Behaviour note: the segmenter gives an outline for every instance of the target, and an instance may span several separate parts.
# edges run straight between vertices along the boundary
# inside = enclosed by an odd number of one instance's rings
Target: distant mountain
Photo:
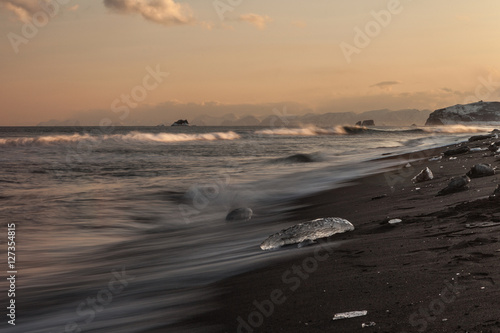
[[[225,120],[221,123],[221,126],[260,126],[261,122],[259,119],[253,116],[245,116],[245,117],[233,121]]]
[[[445,125],[467,123],[471,124],[500,123],[500,102],[485,102],[482,101],[463,105],[460,104],[437,110],[431,113],[426,121],[426,125]]]
[[[220,116],[203,114],[190,119],[189,124],[200,126],[251,126],[284,127],[308,125],[323,127],[328,127],[340,125],[354,125],[358,122],[369,119],[374,121],[377,126],[409,126],[413,124],[423,125],[431,112],[430,110],[407,109],[395,111],[385,109],[368,111],[360,113],[348,112],[342,112],[336,113],[332,112],[320,114],[310,112],[305,114],[300,114],[301,109],[291,109],[293,110],[277,111],[273,113],[257,115],[248,113],[238,116],[232,113],[227,113]],[[178,119],[186,119],[189,113],[187,109],[182,116],[169,120],[168,110],[156,110],[131,113],[122,121],[114,121],[120,116],[109,111],[104,111],[92,113],[87,113],[78,120],[73,119],[62,121],[52,120],[38,124],[38,126],[80,126],[98,125],[101,119],[110,118],[114,125],[135,126],[152,126],[162,123],[170,123]],[[302,109],[303,113],[311,109]]]
[[[261,120],[254,116],[244,116],[239,118],[231,114],[231,118],[225,117],[202,116],[195,118],[192,123],[201,126],[250,126],[285,127],[292,126],[311,125],[323,127],[342,125],[354,125],[358,122],[368,119],[373,119],[376,125],[383,126],[409,126],[413,124],[423,125],[431,112],[430,110],[407,109],[395,111],[385,109],[380,110],[375,110],[359,113],[350,112],[328,113],[321,114],[311,113],[303,115],[271,115],[261,118]]]
[[[235,121],[239,118],[232,113],[229,113],[224,115],[220,117],[217,117],[209,115],[202,115],[195,118],[190,122],[194,125],[203,126],[219,126],[225,121]]]
[[[298,117],[297,121],[302,124],[310,124],[318,126],[355,125],[358,121],[362,121],[368,119],[373,120],[377,126],[409,126],[413,124],[419,124],[423,125],[431,110],[425,110],[407,109],[394,111],[383,109],[381,110],[376,110],[359,113],[348,112],[342,113],[310,114]]]
[[[61,121],[53,119],[48,120],[50,121],[41,122],[36,125],[39,126],[48,126],[46,127],[55,126],[82,126],[80,122],[80,121],[72,119]]]

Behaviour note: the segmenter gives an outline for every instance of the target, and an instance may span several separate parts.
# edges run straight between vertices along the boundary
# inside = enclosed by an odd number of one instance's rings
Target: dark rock
[[[488,149],[493,152],[497,152],[498,148],[499,150],[500,145],[500,141],[496,141],[498,142],[494,142],[489,145]]]
[[[498,199],[500,196],[500,183],[495,189],[492,195],[489,196],[490,201],[491,200]]]
[[[458,192],[463,191],[468,189],[468,183],[470,182],[470,178],[467,176],[459,176],[451,179],[448,185],[443,189],[439,191],[437,195],[440,196]]]
[[[444,156],[452,156],[467,153],[471,150],[470,149],[468,146],[463,146],[455,149],[448,150],[444,152]]]
[[[471,177],[472,178],[476,178],[488,176],[491,176],[495,174],[495,170],[488,164],[477,164],[473,166],[469,172],[467,172],[467,176]]]
[[[486,135],[479,135],[470,137],[468,140],[470,142],[478,141],[482,140],[486,140],[491,138],[495,136],[492,134],[488,134]]]
[[[250,220],[253,214],[253,213],[252,209],[248,208],[237,208],[228,213],[226,217],[226,221],[246,221]]]
[[[444,125],[442,121],[438,118],[433,118],[429,117],[426,122],[425,125],[426,126],[442,126]]]
[[[292,155],[285,158],[281,158],[277,160],[278,162],[299,163],[311,163],[320,160],[318,154],[294,154],[296,155]]]
[[[500,184],[498,185],[497,186],[495,190],[494,190],[493,194],[496,195],[500,194]]]
[[[427,167],[423,170],[412,179],[413,182],[416,183],[422,182],[426,181],[431,180],[434,178],[432,171]]]
[[[355,126],[360,126],[363,124],[361,123],[363,122],[359,121],[357,122],[356,122]]]
[[[189,124],[188,120],[181,120],[183,119],[179,120],[173,123],[171,126],[189,126]]]

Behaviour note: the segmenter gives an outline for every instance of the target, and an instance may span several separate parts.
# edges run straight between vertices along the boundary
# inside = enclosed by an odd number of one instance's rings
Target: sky
[[[31,125],[51,119],[62,120],[101,112],[140,111],[165,106],[165,121],[177,120],[180,110],[189,110],[189,105],[196,105],[199,111],[206,105],[222,105],[241,117],[251,106],[265,114],[270,105],[299,105],[296,112],[359,112],[385,108],[395,110],[409,108],[434,109],[481,100],[500,100],[500,2],[493,0],[474,2],[466,0],[445,1],[441,0],[359,0],[355,1],[325,0],[268,1],[258,0],[86,0],[0,0],[0,126]]]

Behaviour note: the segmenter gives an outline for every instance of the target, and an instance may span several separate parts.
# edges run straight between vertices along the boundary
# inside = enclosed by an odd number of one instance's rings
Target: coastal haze
[[[497,303],[499,203],[498,172],[500,157],[500,71],[497,67],[500,3],[488,0],[475,5],[469,1],[377,0],[347,1],[145,0],[0,0],[0,161],[0,206],[2,265],[0,331],[11,333],[125,332],[136,333],[179,332],[359,332],[497,332],[500,328]],[[442,298],[450,290],[453,298]]]

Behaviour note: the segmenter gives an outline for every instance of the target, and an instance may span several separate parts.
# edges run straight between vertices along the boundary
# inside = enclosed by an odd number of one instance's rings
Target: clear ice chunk
[[[348,221],[341,218],[329,217],[327,218],[321,218],[298,224],[283,230],[268,237],[260,246],[262,250],[269,250],[279,248],[285,245],[296,244],[308,241],[313,241],[317,239],[328,237],[338,233],[342,233],[354,230],[354,226]]]

